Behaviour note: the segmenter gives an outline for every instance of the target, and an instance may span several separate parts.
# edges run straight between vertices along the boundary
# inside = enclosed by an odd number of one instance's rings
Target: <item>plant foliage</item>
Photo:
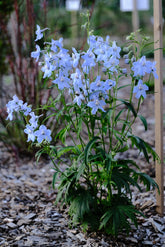
[[[148,89],[146,82],[153,76],[157,78],[155,63],[147,60],[142,54],[142,50],[148,41],[146,37],[142,36],[141,40],[137,39],[136,34],[132,33],[128,38],[128,42],[130,42],[126,48],[128,54],[124,56],[125,62],[129,68],[129,72],[119,64],[120,60],[120,48],[107,37],[105,42],[102,37],[97,37],[90,34],[88,22],[87,25],[88,41],[89,49],[85,52],[78,52],[73,47],[72,52],[72,57],[63,46],[62,39],[46,43],[46,46],[42,52],[38,52],[39,48],[36,46],[37,50],[31,54],[37,60],[42,56],[41,69],[44,73],[43,77],[51,81],[51,88],[57,87],[63,104],[61,110],[49,115],[57,120],[62,119],[64,127],[61,127],[54,138],[61,140],[59,144],[55,146],[51,144],[52,139],[50,133],[43,124],[39,127],[37,115],[37,121],[33,121],[25,116],[26,124],[26,132],[31,142],[41,148],[36,154],[37,160],[44,152],[49,155],[54,166],[53,189],[57,186],[58,191],[56,202],[60,202],[69,206],[69,212],[74,224],[80,223],[84,230],[101,231],[117,236],[120,232],[124,230],[128,233],[131,228],[132,222],[137,228],[137,217],[140,213],[132,203],[132,187],[136,187],[141,193],[145,187],[146,191],[159,188],[154,180],[146,174],[141,172],[138,162],[139,153],[142,153],[146,161],[159,160],[159,157],[150,145],[140,137],[134,135],[132,127],[136,124],[135,120],[139,117],[144,127],[144,131],[147,130],[147,122],[145,118],[139,114],[141,104],[146,97],[146,93]],[[25,109],[31,117],[33,114],[30,109],[14,96],[13,100],[7,104],[9,116],[7,117],[12,121],[14,112],[13,105],[17,107],[17,111],[24,113]],[[137,159],[120,158],[123,153],[128,152],[134,147],[137,151]],[[52,107],[56,108],[59,101],[51,98],[49,102],[42,107],[47,111]],[[37,30],[37,39],[41,39],[44,31],[38,25]],[[129,90],[129,99],[121,98],[122,91],[126,89]],[[67,155],[68,161],[64,170],[60,165],[63,161],[63,157]],[[69,92],[70,100],[68,103],[63,95]],[[128,82],[125,86],[120,82],[124,76]]]

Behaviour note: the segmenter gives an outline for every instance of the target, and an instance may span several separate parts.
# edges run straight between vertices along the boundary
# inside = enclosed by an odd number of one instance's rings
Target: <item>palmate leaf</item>
[[[136,145],[135,146],[138,148],[140,152],[142,151],[147,162],[149,163],[149,154],[151,154],[153,158],[154,162],[155,160],[159,160],[157,161],[160,162],[160,159],[158,155],[149,144],[137,136],[133,135],[128,135],[128,138],[130,138],[132,143],[132,146]]]
[[[111,180],[112,178],[112,184],[116,190],[117,188],[119,195],[124,188],[127,194],[128,192],[132,197],[132,192],[130,186],[130,185],[135,186],[137,187],[140,192],[141,190],[141,189],[135,177],[136,172],[132,169],[127,167],[115,167],[113,170]]]
[[[160,192],[158,184],[153,180],[155,179],[153,179],[148,175],[144,173],[140,172],[136,172],[138,173],[136,174],[138,179],[144,184],[145,187],[146,185],[146,190],[148,191],[152,189],[156,189],[155,188],[159,191],[157,192]]]
[[[107,233],[110,234],[117,236],[118,232],[124,230],[128,231],[126,232],[128,233],[131,228],[131,225],[130,220],[137,228],[137,214],[141,214],[132,204],[128,198],[126,196],[122,195],[113,195],[112,202],[111,200],[111,204],[108,208],[107,206],[107,211],[105,212],[101,218],[101,223],[99,229],[101,230],[103,227]]]
[[[90,210],[90,205],[93,200],[89,190],[84,189],[86,188],[79,187],[76,191],[75,189],[75,194],[74,194],[72,199],[70,203],[69,213],[72,215],[73,219],[73,220],[76,224],[80,219],[80,222],[84,220],[83,219],[84,215],[88,213]]]

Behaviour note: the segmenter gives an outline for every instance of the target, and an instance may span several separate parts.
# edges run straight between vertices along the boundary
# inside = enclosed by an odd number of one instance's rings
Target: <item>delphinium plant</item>
[[[20,112],[26,121],[25,132],[29,142],[40,147],[36,155],[37,159],[44,153],[48,154],[54,166],[53,187],[57,186],[58,193],[56,201],[69,205],[69,213],[74,223],[80,223],[84,230],[103,231],[109,234],[116,235],[124,229],[128,232],[133,224],[137,227],[137,215],[141,214],[132,203],[132,186],[142,191],[145,187],[147,191],[158,187],[154,180],[146,174],[141,172],[138,160],[138,154],[142,153],[148,163],[151,155],[154,160],[159,158],[151,146],[141,138],[133,134],[132,128],[136,119],[140,118],[146,131],[147,123],[145,118],[139,114],[141,104],[146,97],[148,89],[146,83],[152,76],[157,77],[155,66],[155,62],[148,61],[142,54],[142,50],[147,44],[148,38],[144,37],[136,39],[136,34],[132,33],[127,39],[130,43],[123,49],[128,52],[124,56],[126,67],[120,64],[121,57],[120,53],[121,49],[115,41],[111,41],[109,37],[104,38],[89,33],[87,40],[88,47],[86,51],[78,51],[73,47],[71,54],[63,46],[63,38],[45,43],[45,47],[42,51],[36,44],[36,51],[32,52],[32,57],[39,60],[43,77],[50,81],[50,89],[57,88],[59,93],[58,97],[54,100],[50,98],[49,103],[41,107],[45,110],[54,109],[56,111],[48,117],[63,119],[63,127],[58,132],[55,138],[59,138],[61,142],[57,146],[52,145],[51,131],[45,126],[43,122],[39,124],[40,117],[35,114],[30,107],[15,96],[7,105],[8,113],[8,119],[13,120],[13,112]],[[137,148],[137,160],[120,158],[124,152],[128,152],[133,148]],[[36,32],[37,40],[43,37],[43,30],[38,26]],[[126,88],[129,93],[129,99],[121,98],[122,93]],[[68,161],[65,165],[65,169],[61,166],[63,162],[62,155],[67,155]],[[63,106],[60,111],[56,112],[59,99],[62,100]],[[65,94],[69,94],[70,102],[65,101]],[[127,84],[122,84],[122,78],[126,78]]]

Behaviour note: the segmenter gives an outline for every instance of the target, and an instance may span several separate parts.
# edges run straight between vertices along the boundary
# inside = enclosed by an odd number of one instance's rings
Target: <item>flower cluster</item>
[[[145,56],[143,56],[137,61],[133,62],[133,64],[132,68],[131,68],[134,73],[134,77],[138,78],[138,82],[137,86],[134,87],[133,93],[136,93],[136,98],[138,98],[139,99],[142,95],[145,99],[146,97],[146,91],[149,89],[147,85],[143,83],[143,82],[142,78],[147,74],[153,74],[153,75],[157,80],[158,78],[158,76],[156,72],[156,67],[155,69],[156,62],[147,61]]]
[[[37,142],[40,143],[45,140],[46,141],[50,142],[51,140],[51,131],[48,129],[47,129],[45,125],[38,126],[38,120],[39,116],[36,116],[34,112],[33,113],[31,107],[26,104],[28,103],[23,103],[23,101],[18,99],[18,98],[15,94],[13,97],[13,100],[9,101],[6,106],[7,108],[8,115],[7,119],[12,120],[13,120],[13,113],[16,112],[22,112],[24,116],[30,116],[29,122],[24,130],[24,131],[28,136],[27,142],[31,141],[34,142],[37,138]]]
[[[48,78],[52,80],[52,84],[56,85],[59,90],[69,89],[68,90],[74,102],[80,107],[82,103],[91,108],[91,113],[96,114],[99,110],[104,111],[108,101],[111,91],[115,91],[117,88],[117,80],[122,75],[127,74],[126,68],[121,69],[119,65],[120,61],[120,54],[121,48],[117,45],[115,41],[111,42],[108,35],[105,40],[101,37],[92,35],[87,38],[88,47],[87,51],[79,52],[73,47],[71,55],[68,50],[63,47],[63,38],[56,40],[52,39],[51,42],[45,42],[46,46],[44,50],[41,50],[39,45],[36,44],[36,51],[31,52],[31,57],[35,58],[37,63],[41,57],[40,63],[43,74],[43,78]],[[7,104],[8,119],[12,120],[14,111],[22,111],[25,116],[29,115],[31,117],[24,131],[28,136],[28,141],[34,141],[36,138],[39,143],[44,140],[51,141],[50,132],[43,124],[38,129],[38,119],[27,105],[27,103],[24,103],[15,96],[14,96],[12,101]],[[133,80],[139,82],[135,85],[134,83],[133,93],[135,93],[137,98],[146,97],[146,92],[149,88],[143,81],[143,77],[147,74],[152,74],[156,78],[158,77],[156,73],[155,62],[147,61],[145,55],[136,61],[135,59],[130,62],[127,55],[125,55],[126,63],[130,64]],[[37,25],[36,36],[36,41],[40,40],[43,36],[43,32],[48,28],[42,29]],[[96,71],[98,71],[98,75],[95,77]]]
[[[38,45],[35,46],[37,50],[31,53],[31,56],[38,61],[42,52],[41,70],[44,71],[43,78],[51,78],[53,84],[56,84],[60,90],[67,88],[73,97],[73,102],[78,104],[80,106],[83,100],[88,107],[92,108],[92,114],[96,113],[99,108],[103,111],[106,104],[106,98],[110,89],[116,86],[115,75],[121,71],[119,67],[121,48],[117,46],[115,41],[111,42],[108,35],[105,41],[102,37],[98,37],[91,35],[87,40],[89,47],[86,52],[77,52],[75,48],[72,48],[72,56],[70,55],[68,50],[63,48],[63,39],[55,40],[52,39],[50,43],[46,43],[48,48],[42,51]],[[133,93],[136,93],[136,98],[140,98],[141,96],[146,97],[146,91],[148,90],[148,86],[143,83],[142,78],[146,73],[150,74],[152,73],[156,79],[157,77],[155,66],[155,62],[147,61],[145,56],[144,56],[138,60],[133,62],[130,69],[134,72],[133,76],[137,78],[139,82],[135,87]],[[101,74],[91,81],[91,75],[95,70],[101,68],[99,72]],[[36,32],[37,36],[36,40],[37,40],[43,37],[42,31],[37,24],[37,30]],[[122,70],[123,74],[128,73],[126,69]],[[106,80],[105,76],[109,76]],[[104,79],[101,78],[103,74]]]

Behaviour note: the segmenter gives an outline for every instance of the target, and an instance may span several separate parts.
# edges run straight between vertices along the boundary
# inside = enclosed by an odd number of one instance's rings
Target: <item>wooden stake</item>
[[[154,13],[154,40],[155,44],[154,47],[155,49],[154,56],[156,63],[157,73],[159,77],[158,79],[155,79],[155,149],[161,160],[161,164],[160,165],[157,161],[156,164],[156,181],[159,186],[160,191],[160,195],[158,192],[156,193],[157,207],[157,212],[161,215],[163,215],[164,211],[164,174],[163,153],[163,88],[162,65],[163,53],[161,47],[162,49],[162,0],[154,0],[154,7],[153,5]]]
[[[137,7],[137,0],[133,0],[133,5],[132,18],[133,32],[137,31],[139,28],[139,17]]]

